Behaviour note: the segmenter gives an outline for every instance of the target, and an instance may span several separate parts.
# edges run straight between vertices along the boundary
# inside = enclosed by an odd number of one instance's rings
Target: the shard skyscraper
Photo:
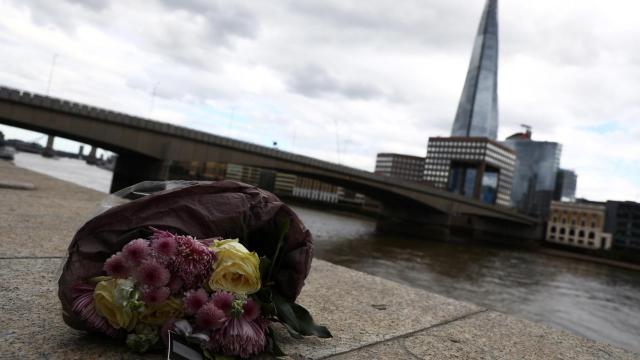
[[[498,33],[497,10],[497,0],[487,0],[476,37],[469,67],[452,130],[451,136],[476,137],[486,137],[493,140],[497,139],[498,119],[497,80],[498,60]]]

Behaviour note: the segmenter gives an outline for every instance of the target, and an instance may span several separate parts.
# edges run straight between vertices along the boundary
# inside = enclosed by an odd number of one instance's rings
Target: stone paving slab
[[[407,287],[403,285],[315,259],[307,283],[298,301],[310,311],[316,322],[327,325],[334,335],[333,339],[306,338],[303,342],[285,336],[280,342],[288,354],[296,354],[313,358],[319,358],[345,351],[422,329],[482,310],[477,306],[457,301],[418,289]]]
[[[299,341],[284,335],[280,342],[284,350],[293,357],[305,357],[316,358],[355,349],[368,344],[428,327],[478,310],[479,308],[358,272],[319,260],[314,260],[311,276],[299,300],[315,317],[318,322],[328,325],[334,335],[333,339],[307,338]],[[32,259],[1,259],[0,286],[0,324],[1,328],[0,347],[6,355],[23,358],[41,358],[45,353],[47,358],[68,358],[73,356],[81,358],[138,358],[120,344],[68,328],[62,321],[57,294],[57,281],[63,258]],[[150,354],[146,358],[161,358],[160,354]]]
[[[639,359],[640,355],[602,343],[573,335],[544,325],[532,323],[492,311],[483,311],[455,321],[440,325],[409,335],[329,358],[332,359],[429,359],[631,359]]]
[[[140,358],[130,352],[123,346],[112,341],[106,337],[91,336],[67,327],[62,320],[61,309],[57,296],[57,283],[58,275],[63,259],[57,258],[47,259],[0,259],[0,299],[0,358],[5,359],[130,359]],[[156,355],[148,358],[160,358]]]
[[[30,191],[25,191],[10,189],[0,189],[0,257],[24,257],[63,256],[75,232],[88,218],[106,194],[56,179],[15,166],[8,162],[0,161],[0,181],[16,181],[33,183],[37,189]]]

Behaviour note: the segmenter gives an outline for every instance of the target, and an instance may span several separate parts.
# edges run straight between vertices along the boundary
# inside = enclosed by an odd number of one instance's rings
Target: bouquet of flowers
[[[230,181],[194,183],[143,183],[119,192],[118,196],[140,198],[110,208],[87,222],[76,234],[69,248],[69,255],[59,282],[59,291],[65,322],[72,327],[99,333],[122,340],[134,351],[143,352],[160,347],[163,343],[172,348],[171,337],[211,359],[221,356],[246,358],[260,354],[283,355],[276,342],[272,323],[282,323],[291,336],[298,338],[309,335],[331,337],[330,332],[324,327],[315,324],[309,312],[295,302],[308,274],[313,250],[311,237],[293,211],[271,194],[252,186]],[[148,194],[143,189],[158,186],[169,189]]]

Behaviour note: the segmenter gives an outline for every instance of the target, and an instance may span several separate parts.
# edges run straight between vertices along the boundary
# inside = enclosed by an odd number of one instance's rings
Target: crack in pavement
[[[356,348],[344,351],[339,352],[334,354],[327,355],[317,358],[318,360],[325,359],[329,359],[338,356],[350,353],[359,350],[372,347],[377,345],[393,341],[408,338],[420,333],[424,332],[458,321],[463,320],[486,312],[490,310],[485,308],[467,313],[460,316],[449,319],[435,324],[427,327],[416,330],[403,334],[395,336],[385,339],[368,343]],[[413,353],[409,352],[414,358],[421,359],[417,357]]]

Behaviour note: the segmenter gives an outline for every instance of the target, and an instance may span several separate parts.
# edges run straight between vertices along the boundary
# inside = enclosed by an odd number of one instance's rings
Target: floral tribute
[[[181,235],[152,227],[148,227],[149,236],[132,240],[104,261],[102,275],[89,278],[72,286],[72,312],[87,325],[88,329],[124,340],[130,349],[142,353],[166,345],[169,332],[180,335],[193,347],[198,348],[206,358],[215,359],[221,356],[247,358],[262,354],[283,355],[276,343],[272,326],[274,322],[282,323],[291,336],[313,335],[321,337],[332,337],[325,327],[316,325],[308,312],[299,305],[288,300],[279,293],[271,279],[275,270],[282,261],[281,250],[289,224],[281,222],[275,253],[269,258],[248,250],[238,239],[210,239],[200,240],[188,235]]]

